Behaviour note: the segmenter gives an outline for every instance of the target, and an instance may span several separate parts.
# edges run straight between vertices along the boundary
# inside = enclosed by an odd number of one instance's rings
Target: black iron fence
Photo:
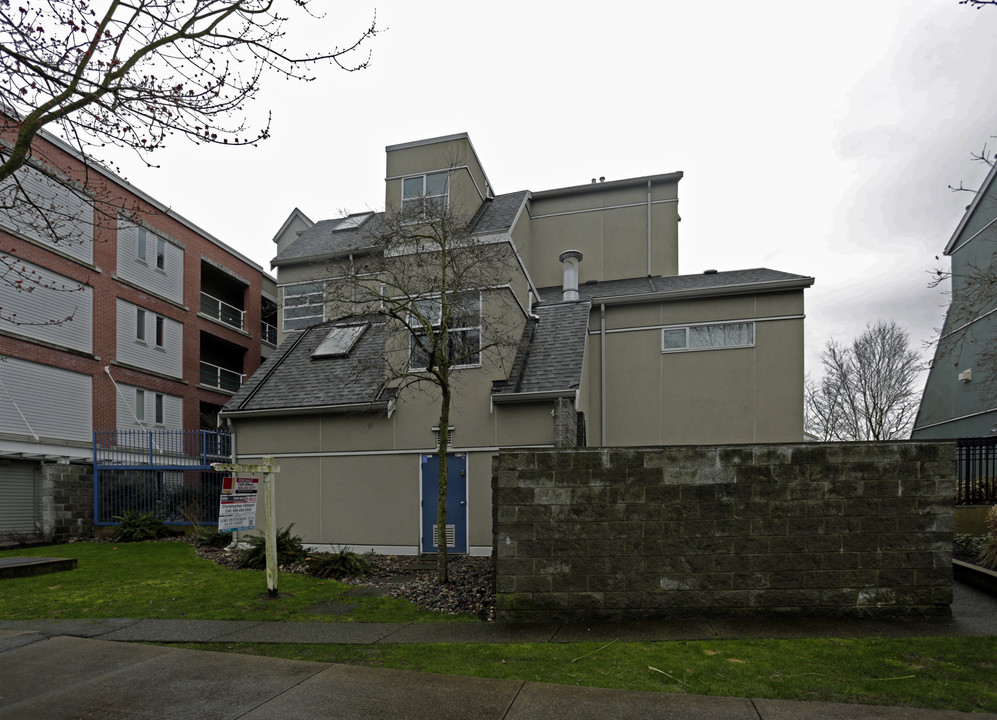
[[[964,506],[987,505],[997,504],[997,441],[996,437],[962,438],[957,440],[957,453],[958,469],[956,495],[956,504]]]
[[[212,471],[211,462],[231,462],[231,434],[225,431],[125,430],[94,431],[94,520],[96,525],[115,525],[117,517],[127,510],[153,513],[170,525],[217,524],[223,473]]]

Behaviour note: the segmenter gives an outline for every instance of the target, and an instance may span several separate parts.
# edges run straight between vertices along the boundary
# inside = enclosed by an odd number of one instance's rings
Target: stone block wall
[[[91,465],[65,464],[45,464],[41,470],[41,485],[40,500],[42,536],[57,542],[63,542],[73,538],[90,538],[94,535],[93,512],[93,471]]]
[[[493,519],[498,619],[520,621],[794,615],[859,616],[948,615],[951,601],[955,444],[942,442],[894,442],[503,451],[493,460]]]

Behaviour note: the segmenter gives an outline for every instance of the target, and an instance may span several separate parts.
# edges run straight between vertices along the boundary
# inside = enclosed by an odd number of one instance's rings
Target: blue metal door
[[[447,455],[447,508],[446,533],[448,552],[467,553],[467,497],[466,454],[456,453]],[[439,482],[439,460],[437,455],[422,455],[421,466],[421,491],[422,511],[421,534],[421,553],[436,553],[438,549],[436,542],[437,507]]]

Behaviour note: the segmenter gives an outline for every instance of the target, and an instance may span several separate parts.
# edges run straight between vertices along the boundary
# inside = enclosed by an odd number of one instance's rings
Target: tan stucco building
[[[387,147],[386,206],[388,213],[418,198],[436,198],[467,215],[473,241],[501,248],[507,259],[502,274],[481,288],[477,308],[461,338],[482,342],[482,352],[457,371],[451,430],[448,536],[451,552],[489,553],[491,547],[490,460],[500,447],[619,446],[708,443],[794,442],[803,440],[803,293],[814,278],[762,268],[678,276],[678,172],[550,190],[496,194],[466,133]],[[365,213],[314,223],[296,209],[275,237],[281,305],[281,344],[276,353],[244,386],[221,413],[234,427],[239,461],[273,455],[281,468],[276,507],[279,526],[292,523],[308,544],[395,553],[434,551],[438,398],[432,390],[398,390],[372,362],[394,346],[392,325],[370,314],[360,323],[328,298],[344,268],[382,251],[375,244],[383,213]],[[490,346],[485,341],[491,325],[500,325],[512,342]]]

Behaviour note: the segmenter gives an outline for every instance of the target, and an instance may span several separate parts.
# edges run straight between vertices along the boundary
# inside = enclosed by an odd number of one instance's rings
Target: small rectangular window
[[[160,425],[164,423],[164,395],[160,393],[155,393],[155,423]]]
[[[156,265],[158,269],[163,270],[165,269],[165,248],[166,244],[163,239],[156,237]]]
[[[754,345],[754,322],[739,322],[735,323],[700,325],[677,328],[665,328],[662,332],[662,352],[669,352],[683,350],[704,350],[721,348],[750,347]]]
[[[449,185],[449,171],[443,171],[434,173],[405,178],[403,184],[402,211],[416,211],[422,214],[445,211],[448,205]]]
[[[135,413],[137,420],[141,422],[145,420],[145,391],[137,388],[135,395]]]
[[[155,333],[155,342],[156,346],[161,348],[165,346],[165,319],[161,316],[156,316]]]
[[[143,228],[139,227],[137,231],[136,258],[141,261],[147,261],[147,231]]]
[[[145,342],[146,338],[146,314],[145,310],[141,308],[137,308],[136,319],[136,341]]]

